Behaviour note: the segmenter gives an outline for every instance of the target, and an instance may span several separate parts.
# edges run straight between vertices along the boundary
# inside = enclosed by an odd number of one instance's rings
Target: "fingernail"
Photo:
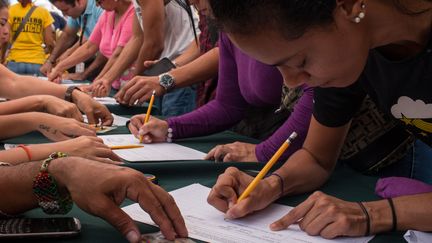
[[[281,225],[277,223],[273,223],[270,225],[270,229],[273,231],[277,231],[281,229]]]
[[[140,128],[139,133],[139,135],[143,135],[144,133]]]
[[[232,212],[233,211],[229,209],[226,213],[225,216],[226,219],[232,219],[236,218],[235,214]]]
[[[235,204],[231,201],[229,201],[228,206],[228,208],[232,208]]]
[[[129,242],[135,243],[139,241],[140,236],[134,231],[131,231],[127,233],[126,237]]]

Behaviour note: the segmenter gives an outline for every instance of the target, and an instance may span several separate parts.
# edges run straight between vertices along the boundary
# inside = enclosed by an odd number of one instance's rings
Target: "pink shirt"
[[[100,17],[89,39],[90,42],[99,46],[99,50],[105,57],[110,58],[118,46],[124,47],[132,36],[132,27],[134,15],[134,8],[131,3],[127,10],[119,20],[116,26],[114,26],[115,18],[115,11],[104,11]],[[120,86],[120,80],[115,80],[112,85],[114,88],[118,89]]]

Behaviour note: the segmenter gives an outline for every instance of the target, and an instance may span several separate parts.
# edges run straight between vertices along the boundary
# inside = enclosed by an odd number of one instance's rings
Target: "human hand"
[[[81,136],[76,138],[59,142],[53,144],[55,147],[55,151],[60,151],[64,152],[70,156],[75,156],[97,161],[105,163],[116,164],[123,164],[121,158],[116,155],[108,146],[104,144],[102,139],[97,137]]]
[[[62,73],[63,75],[64,70],[62,70],[57,67],[53,68],[52,69],[48,74],[48,80],[55,83],[61,83],[62,77]]]
[[[143,135],[143,142],[146,143],[165,142],[167,137],[168,129],[168,124],[166,121],[158,119],[154,117],[150,117],[149,121],[144,125],[145,114],[140,115],[136,115],[131,118],[129,125],[129,129],[134,136],[139,139]]]
[[[75,80],[79,81],[86,80],[86,75],[82,72],[80,73],[67,73],[62,75],[62,79],[71,80]]]
[[[148,61],[144,61],[144,67],[147,69],[151,67],[155,64],[159,62],[159,60],[146,60]]]
[[[94,81],[93,80],[92,89],[92,96],[97,97],[104,97],[108,96],[111,90],[111,83],[110,81],[103,78],[101,78]]]
[[[95,127],[86,124],[70,118],[66,118],[55,116],[50,114],[42,113],[35,113],[34,118],[33,124],[35,125],[35,129],[42,133],[44,136],[53,141],[60,141],[67,140],[79,136],[96,136]]]
[[[226,214],[225,215],[228,219],[240,218],[266,207],[280,196],[280,180],[274,176],[270,176],[260,181],[258,185],[249,195],[249,196],[237,203],[237,199],[245,190],[254,178],[241,171],[234,167],[230,167],[225,170],[225,172],[219,176],[216,183],[213,187],[207,199],[208,203]]]
[[[53,66],[52,62],[51,62],[48,60],[41,66],[40,71],[40,72],[46,76],[51,72]]]
[[[276,231],[288,228],[291,224],[298,223],[301,229],[310,235],[319,235],[327,239],[331,239],[340,236],[363,236],[366,229],[366,217],[363,212],[358,203],[344,201],[321,192],[317,191],[310,196],[307,200],[300,204],[283,217],[270,225],[270,229]]]
[[[54,96],[46,95],[39,95],[36,97],[40,99],[41,106],[41,110],[42,110],[54,115],[59,116],[76,119],[78,121],[83,122],[83,118],[81,113],[76,105],[74,104],[58,98]]]
[[[227,162],[258,162],[255,152],[256,144],[245,143],[241,142],[236,142],[232,143],[223,145],[219,145],[215,147],[206,155],[205,160],[215,160],[216,162],[220,161]]]
[[[82,158],[74,157],[58,158],[50,163],[49,172],[54,176],[60,187],[66,187],[77,206],[88,213],[102,218],[112,225],[120,232],[131,242],[141,242],[139,229],[128,215],[118,207],[127,198],[139,203],[142,209],[149,213],[152,219],[160,228],[164,236],[169,240],[173,240],[177,237],[187,237],[188,233],[182,216],[172,197],[160,187],[152,183],[141,173],[135,170],[129,168],[100,163]]]
[[[102,123],[102,125],[106,126],[110,126],[113,122],[114,119],[111,113],[106,106],[101,104],[95,100],[90,96],[83,92],[77,90],[72,93],[72,99],[73,101],[81,111],[85,113],[88,119],[89,124],[98,124]]]
[[[136,76],[126,83],[119,91],[115,96],[116,100],[120,103],[126,105],[133,106],[137,101],[139,105],[150,99],[150,98],[154,89],[156,91],[155,96],[161,96],[165,94],[165,90],[159,83],[159,78],[156,76],[151,77],[143,76]]]

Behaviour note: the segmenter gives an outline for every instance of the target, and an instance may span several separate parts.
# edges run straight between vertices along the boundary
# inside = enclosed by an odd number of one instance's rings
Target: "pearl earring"
[[[360,23],[363,18],[365,17],[365,13],[362,11],[358,14],[358,16],[354,18],[354,22],[356,23]],[[363,3],[362,2],[361,7],[363,9],[365,9],[365,4]]]

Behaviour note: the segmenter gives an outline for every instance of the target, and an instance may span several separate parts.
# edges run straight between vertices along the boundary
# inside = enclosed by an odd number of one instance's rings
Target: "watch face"
[[[160,83],[164,88],[169,89],[173,86],[174,80],[172,76],[168,74],[165,74],[161,75],[160,79]]]

